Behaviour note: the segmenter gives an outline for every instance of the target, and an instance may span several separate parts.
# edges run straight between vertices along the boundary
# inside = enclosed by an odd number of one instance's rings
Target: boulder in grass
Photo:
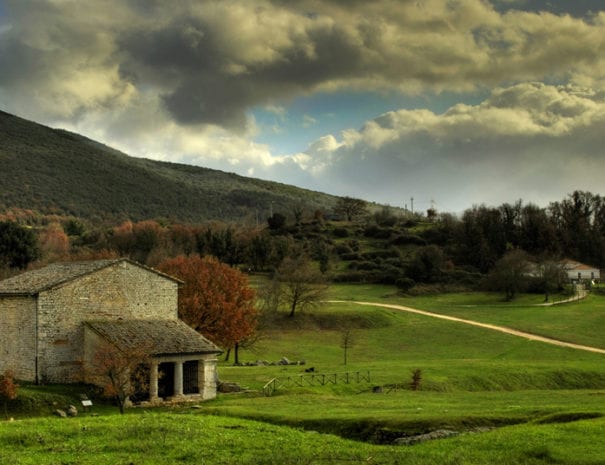
[[[78,415],[78,411],[76,407],[74,405],[70,405],[67,409],[66,414],[70,417],[75,417]]]

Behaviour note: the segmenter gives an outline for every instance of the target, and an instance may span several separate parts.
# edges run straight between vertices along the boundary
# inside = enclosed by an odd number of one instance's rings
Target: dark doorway
[[[164,363],[160,363],[158,369],[158,396],[162,398],[170,397],[174,395],[174,382],[175,366],[173,362],[166,362]]]
[[[184,362],[183,367],[183,394],[195,394],[199,393],[198,368],[198,361],[196,360]]]

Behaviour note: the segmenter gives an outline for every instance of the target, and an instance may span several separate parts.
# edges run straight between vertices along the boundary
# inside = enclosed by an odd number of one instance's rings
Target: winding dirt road
[[[558,346],[591,352],[605,354],[605,349],[577,344],[566,342],[529,333],[501,326],[445,315],[393,304],[386,304],[371,302],[348,301],[334,300],[329,303],[343,303],[370,306],[381,307],[423,315],[435,318],[457,322],[488,329],[520,337],[527,339],[546,343]]]

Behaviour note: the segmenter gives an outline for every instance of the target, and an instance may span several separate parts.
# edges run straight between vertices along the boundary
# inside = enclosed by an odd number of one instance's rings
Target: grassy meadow
[[[384,308],[355,305],[353,301],[392,303],[503,325],[579,343],[605,347],[605,297],[595,293],[584,301],[553,307],[534,306],[542,301],[541,296],[522,296],[514,303],[504,303],[498,294],[459,294],[401,298],[388,286],[339,286],[332,287],[330,298],[349,302],[325,304],[322,308],[290,319],[278,314],[254,346],[241,352],[242,361],[266,360],[272,363],[284,357],[305,365],[235,367],[221,360],[218,373],[222,381],[236,382],[246,388],[245,392],[219,395],[217,399],[198,406],[131,410],[121,417],[114,408],[95,406],[94,413],[63,420],[52,417],[30,418],[0,423],[0,463],[30,464],[150,464],[161,463],[254,464],[258,463],[311,464],[368,463],[372,464],[519,465],[550,464],[596,465],[605,463],[605,356],[549,345],[466,325]],[[312,366],[318,379],[322,373],[370,372],[370,382],[280,387],[270,398],[262,395],[262,387],[273,378],[298,377]],[[447,429],[460,433],[452,437],[410,445],[392,445],[396,438]],[[354,335],[346,367],[341,341],[345,327]],[[411,372],[419,368],[423,374],[419,390],[410,391]]]

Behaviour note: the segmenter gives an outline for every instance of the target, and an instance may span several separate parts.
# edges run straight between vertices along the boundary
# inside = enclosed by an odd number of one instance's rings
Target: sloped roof
[[[564,259],[566,260],[562,260],[562,263],[565,269],[569,271],[576,270],[596,270],[598,271],[599,269],[574,260]]]
[[[29,271],[2,281],[0,281],[0,295],[34,295],[38,293],[61,285],[68,282],[121,262],[127,262],[156,273],[174,281],[179,282],[179,280],[127,259],[112,259],[72,262],[54,263],[38,270]]]
[[[90,321],[84,322],[88,327],[119,349],[125,350],[143,347],[151,346],[151,355],[159,356],[164,355],[178,355],[212,353],[218,353],[223,352],[220,348],[187,325],[181,320],[175,319],[173,320],[142,320]]]

